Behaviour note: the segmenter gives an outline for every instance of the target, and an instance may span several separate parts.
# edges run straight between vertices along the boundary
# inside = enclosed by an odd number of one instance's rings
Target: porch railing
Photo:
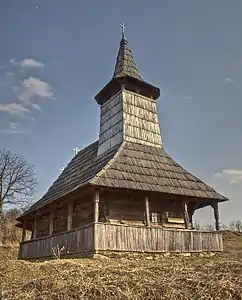
[[[223,251],[222,233],[217,231],[211,232],[205,232],[192,230],[170,229],[165,229],[160,227],[150,226],[152,227],[143,226],[110,224],[104,223],[95,223],[73,230],[34,240],[27,241],[20,244],[19,254],[19,258],[26,259],[33,259],[53,257],[54,250],[63,248],[61,252],[63,255],[76,257],[80,254],[97,251],[124,251],[147,252],[190,252]]]

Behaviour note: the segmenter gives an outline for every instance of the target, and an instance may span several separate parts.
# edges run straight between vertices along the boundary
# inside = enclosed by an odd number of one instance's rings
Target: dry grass
[[[45,262],[33,263],[18,260],[5,254],[5,259],[0,261],[0,283],[2,291],[2,300],[23,300],[30,299],[45,300],[96,299],[121,299],[137,300],[152,299],[186,300],[195,299],[231,299],[235,300],[242,299],[242,235],[226,232],[224,236],[226,252],[210,257],[162,257],[156,258],[152,256],[145,257],[135,256],[131,258],[90,259],[54,260]],[[2,254],[7,250],[9,254],[9,249],[2,249]]]

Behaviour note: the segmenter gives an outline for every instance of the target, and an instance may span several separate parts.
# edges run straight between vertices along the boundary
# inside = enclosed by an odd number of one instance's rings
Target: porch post
[[[37,219],[36,215],[34,216],[33,229],[32,236],[33,240],[35,240],[37,235]]]
[[[96,190],[94,196],[93,202],[94,206],[93,211],[93,254],[96,254],[98,250],[98,244],[97,233],[98,227],[97,229],[98,223],[97,225],[99,218],[99,203],[100,197],[99,192],[100,191]]]
[[[189,225],[190,229],[194,229],[193,224],[193,213],[190,209],[188,212],[189,221]]]
[[[184,212],[184,216],[185,228],[188,229],[189,229],[189,214],[188,213],[187,202],[183,202]]]
[[[55,212],[51,211],[49,217],[49,235],[50,237],[53,233],[54,223],[54,213]]]
[[[23,222],[22,235],[22,242],[25,242],[26,240],[26,221],[24,218]]]
[[[149,200],[147,196],[145,198],[145,212],[146,220],[146,224],[149,228],[150,224],[150,211]]]
[[[216,202],[217,203],[213,203],[212,206],[214,210],[215,226],[215,227],[217,231],[220,230],[219,221],[219,216],[218,203]]]
[[[70,202],[68,205],[68,212],[67,225],[67,229],[69,232],[72,228],[72,220],[73,206],[73,202]]]
[[[94,217],[93,219],[94,223],[97,223],[99,219],[99,191],[96,191],[94,197]]]

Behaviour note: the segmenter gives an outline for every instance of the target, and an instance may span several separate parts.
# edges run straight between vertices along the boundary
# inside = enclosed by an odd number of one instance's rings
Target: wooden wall
[[[99,142],[98,155],[102,154],[116,145],[120,144],[123,140],[127,141],[156,147],[161,147],[162,143],[157,110],[156,101],[152,99],[130,91],[124,89],[120,91],[101,106]]]
[[[51,220],[50,219],[50,212],[52,212],[53,222],[53,234],[55,234],[67,231],[68,208],[68,204],[73,201],[72,222],[72,229],[78,228],[84,225],[89,224],[93,221],[93,204],[92,200],[93,194],[88,194],[83,197],[79,197],[74,200],[70,199],[66,199],[65,203],[60,206],[50,206],[49,209],[51,211],[44,211],[41,216],[40,213],[36,217],[36,237],[38,238],[42,237],[49,236],[50,231],[49,230]],[[31,219],[32,227],[34,226],[34,219]]]
[[[134,225],[122,225],[98,223],[86,226],[67,232],[47,237],[21,243],[19,253],[19,258],[26,259],[33,259],[53,257],[53,249],[58,246],[60,248],[64,247],[61,255],[69,255],[73,257],[77,256],[82,253],[97,251],[108,251],[163,252],[195,252],[218,251],[223,251],[222,233],[218,232],[204,232],[188,230],[166,229],[159,227],[150,227]],[[94,234],[95,227],[95,236]]]
[[[131,191],[104,190],[100,193],[99,212],[99,221],[113,224],[146,225],[145,204],[145,198],[144,194]],[[178,199],[166,199],[164,195],[164,198],[149,198],[150,213],[149,218],[152,225],[162,226],[168,228],[185,228],[182,200]],[[61,207],[52,207],[53,217],[53,231],[49,231],[50,219],[50,213],[46,212],[41,216],[37,216],[36,221],[37,226],[36,237],[40,237],[49,236],[50,232],[54,234],[67,231],[68,207],[70,201],[66,201]],[[82,197],[75,199],[73,203],[72,216],[72,230],[93,222],[94,205],[93,200],[93,192]]]
[[[49,213],[45,213],[45,214],[36,217],[36,227],[37,225],[36,234],[37,232],[36,236],[37,238],[47,236],[49,235]]]
[[[19,254],[19,258],[26,259],[34,259],[48,257],[53,257],[53,250],[58,247],[60,249],[64,247],[63,251],[61,252],[63,255],[67,254],[69,255],[91,251],[93,250],[93,225],[89,225],[78,229],[79,230],[74,230],[67,232],[62,233],[47,237],[41,238],[34,240],[27,241],[20,244]]]
[[[124,136],[124,140],[131,142],[140,143],[148,146],[161,147],[162,143],[160,130],[158,117],[156,101],[152,99],[138,94],[127,90],[124,90],[122,93],[123,102]]]
[[[91,196],[84,199],[79,199],[75,201],[73,206],[72,221],[72,229],[77,228],[90,223],[93,221],[93,202]]]
[[[146,224],[145,213],[145,201],[144,194],[136,193],[129,193],[113,191],[109,191],[101,196],[100,203],[100,216],[99,220],[103,222],[115,223],[122,224],[140,224]],[[179,199],[174,200],[158,199],[149,199],[150,211],[150,220],[153,225],[160,225],[165,227],[178,228],[185,228],[182,201]]]
[[[102,199],[103,202],[104,216],[106,222],[114,223],[127,224],[145,224],[145,207],[144,200],[134,196],[130,194],[122,193],[124,194],[118,193],[109,193],[104,195]]]
[[[120,91],[101,106],[100,130],[99,137],[99,141],[98,156],[110,149],[116,145],[120,144],[123,140],[123,109],[122,96],[122,92]]]
[[[165,229],[157,227],[132,226],[126,225],[105,224],[97,224],[96,241],[96,249],[100,250],[121,251],[155,252],[194,252],[217,251],[223,251],[222,233],[216,232],[203,232],[188,230]]]

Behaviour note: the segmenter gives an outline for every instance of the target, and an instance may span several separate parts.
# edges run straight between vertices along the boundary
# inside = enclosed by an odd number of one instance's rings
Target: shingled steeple
[[[131,50],[128,45],[128,42],[124,35],[122,35],[122,38],[120,42],[120,45],[116,61],[115,69],[114,71],[113,78],[123,77],[125,76],[129,76],[137,79],[143,81],[143,80],[137,67]]]
[[[129,47],[127,39],[123,31],[122,34],[114,71],[112,79],[108,83],[95,97],[96,101],[101,105],[107,101],[113,96],[119,92],[124,86],[126,90],[138,93],[144,96],[151,98],[155,100],[160,96],[160,89],[144,81],[141,75],[135,62],[131,48]]]

